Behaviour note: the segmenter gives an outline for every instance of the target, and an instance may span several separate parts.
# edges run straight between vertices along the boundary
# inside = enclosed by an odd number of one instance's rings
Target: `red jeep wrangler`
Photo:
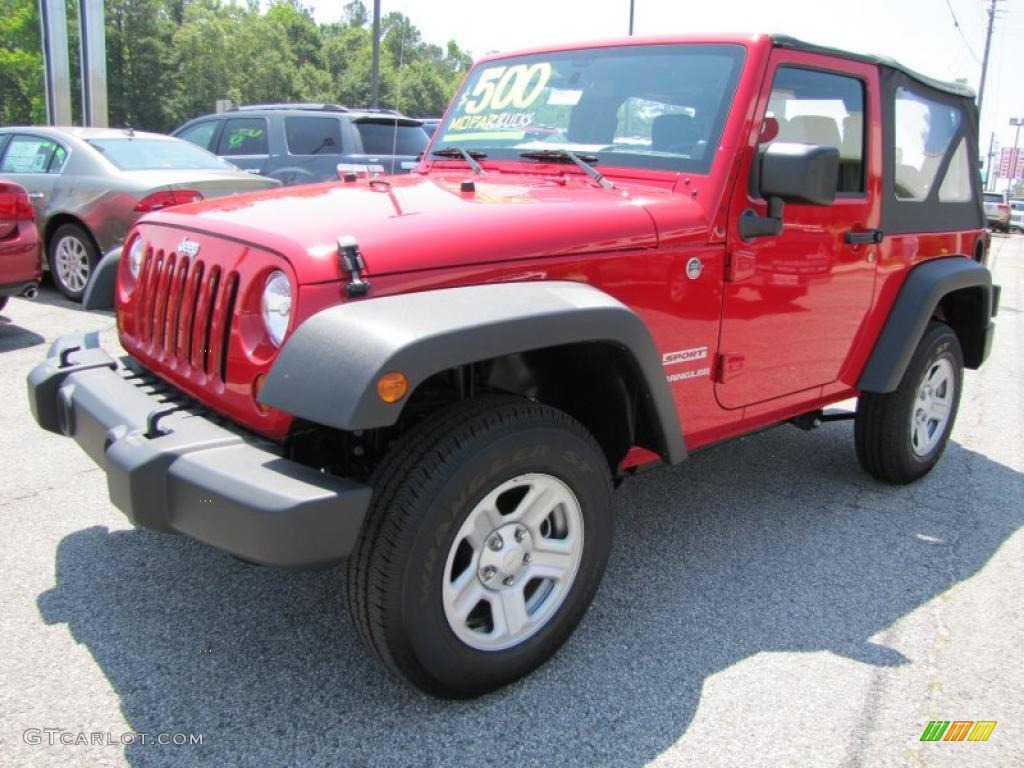
[[[297,567],[345,561],[351,617],[370,650],[393,671],[435,695],[476,696],[522,676],[550,657],[572,632],[596,592],[612,544],[612,488],[642,464],[676,464],[703,446],[786,421],[807,427],[837,417],[824,407],[856,396],[855,449],[865,469],[880,480],[905,484],[929,472],[944,450],[959,404],[963,369],[980,367],[990,348],[998,293],[984,264],[987,242],[977,166],[977,114],[970,90],[916,75],[893,62],[766,36],[633,39],[487,58],[471,70],[416,171],[405,177],[346,180],[190,205],[147,216],[98,272],[87,303],[113,302],[125,357],[118,362],[97,346],[95,334],[61,338],[29,378],[30,403],[41,427],[73,437],[107,473],[111,500],[139,526],[190,536],[257,564]]]

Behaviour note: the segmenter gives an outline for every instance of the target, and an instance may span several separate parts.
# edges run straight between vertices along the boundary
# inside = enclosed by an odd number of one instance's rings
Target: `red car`
[[[30,403],[41,427],[73,437],[107,472],[112,501],[140,526],[187,535],[253,562],[294,568],[347,560],[347,604],[365,646],[392,671],[437,696],[466,697],[492,690],[543,664],[571,634],[598,588],[611,549],[614,488],[643,466],[680,464],[693,450],[781,423],[807,428],[846,418],[864,471],[887,483],[910,483],[937,465],[953,427],[966,369],[982,366],[993,337],[998,291],[985,264],[987,239],[977,167],[977,110],[971,89],[926,78],[886,59],[822,48],[780,36],[633,38],[485,58],[471,70],[417,168],[405,176],[345,180],[183,206],[146,216],[130,233],[123,253],[97,273],[95,287],[115,304],[124,366],[82,333],[59,339],[29,378]],[[856,413],[825,413],[825,407],[858,397]]]
[[[41,244],[35,224],[33,207],[25,189],[18,184],[0,181],[0,311],[5,307],[11,296],[35,297],[42,272]]]

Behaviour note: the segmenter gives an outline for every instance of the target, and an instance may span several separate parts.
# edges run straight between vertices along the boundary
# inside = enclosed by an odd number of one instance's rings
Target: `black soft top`
[[[907,67],[890,57],[861,53],[857,53],[806,42],[786,35],[771,35],[773,46],[784,48],[840,57],[873,64],[900,72],[930,88],[973,100],[976,96],[975,91],[967,85],[938,80],[921,74]]]

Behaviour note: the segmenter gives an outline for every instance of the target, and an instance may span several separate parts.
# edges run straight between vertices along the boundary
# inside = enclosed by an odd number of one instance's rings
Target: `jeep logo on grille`
[[[185,236],[179,244],[177,249],[179,254],[193,258],[197,256],[200,247],[198,243],[186,237]]]

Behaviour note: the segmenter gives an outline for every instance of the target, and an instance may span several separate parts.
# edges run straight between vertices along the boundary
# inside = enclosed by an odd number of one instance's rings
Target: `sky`
[[[813,42],[855,51],[888,55],[923,73],[946,81],[964,77],[974,89],[978,90],[985,40],[988,0],[709,0],[634,0],[634,35],[649,35],[696,32],[765,32],[786,34]],[[407,16],[428,42],[444,46],[450,38],[477,58],[492,51],[508,51],[540,45],[625,36],[628,32],[630,0],[381,0],[382,15],[395,10]],[[992,40],[981,127],[981,155],[987,154],[991,131],[1002,146],[1012,146],[1016,135],[1008,119],[1024,116],[1024,0],[999,0],[995,29]],[[346,0],[303,0],[320,22],[338,21]],[[372,0],[362,1],[372,11]]]

